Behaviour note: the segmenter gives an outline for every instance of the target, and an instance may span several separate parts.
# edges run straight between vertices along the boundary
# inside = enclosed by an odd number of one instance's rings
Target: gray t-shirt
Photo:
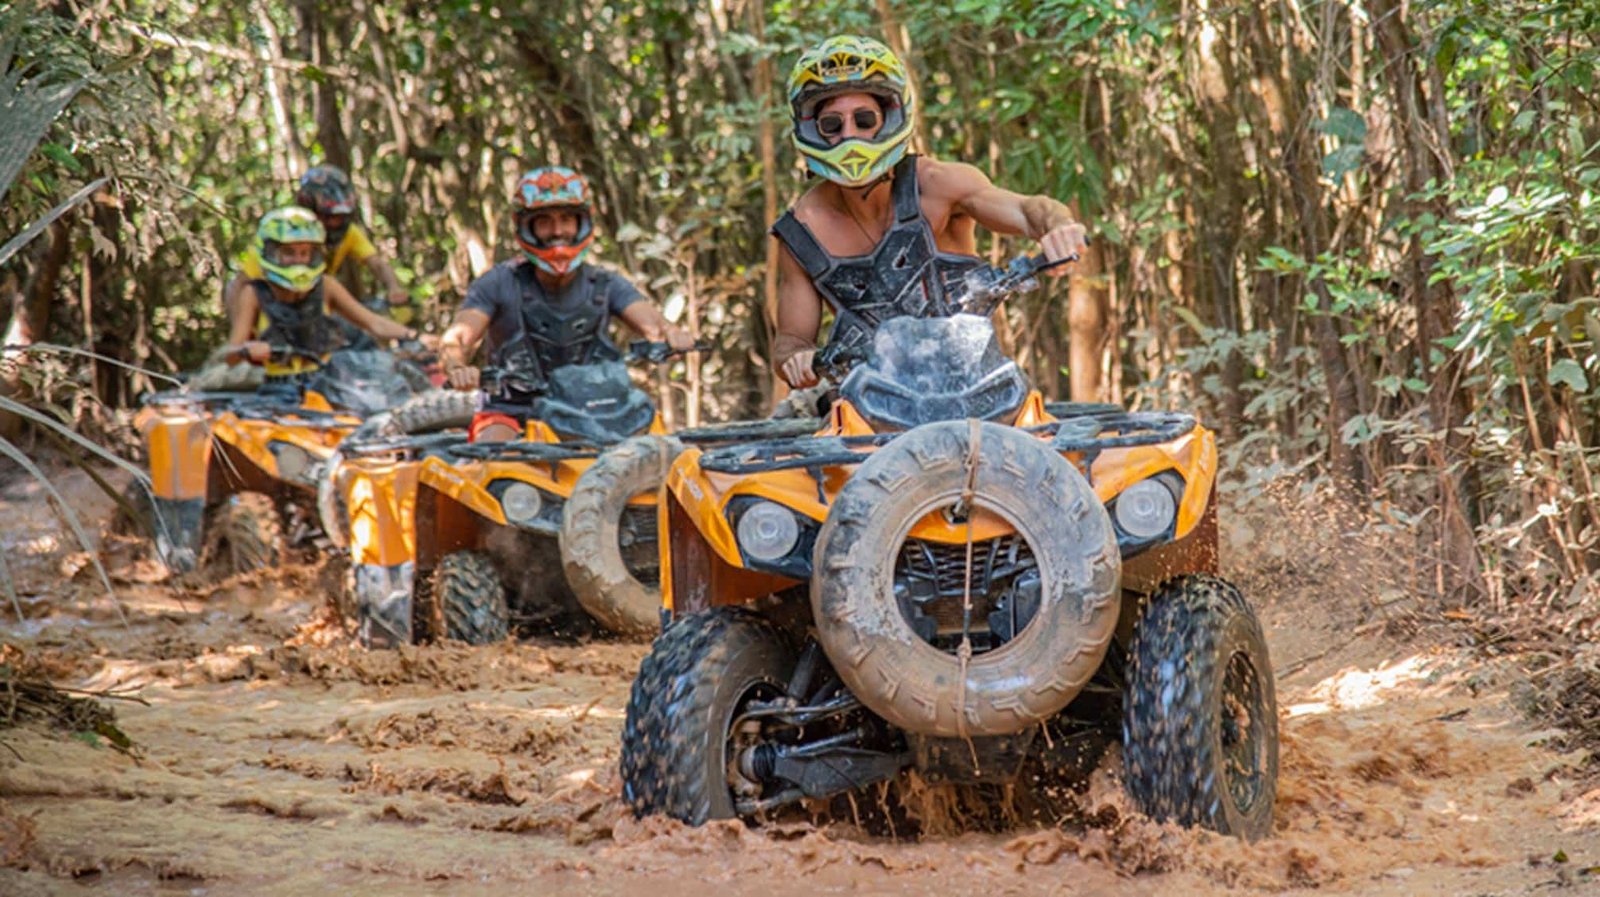
[[[520,258],[500,263],[470,284],[462,308],[479,310],[491,319],[485,339],[485,359],[492,364],[499,360],[499,350],[517,340],[523,329],[522,301],[525,294],[534,300],[549,303],[559,312],[587,306],[597,293],[605,298],[605,307],[609,316],[616,316],[624,309],[644,298],[631,282],[619,274],[590,265],[583,265],[574,279],[554,295],[549,294],[536,277],[536,266]]]

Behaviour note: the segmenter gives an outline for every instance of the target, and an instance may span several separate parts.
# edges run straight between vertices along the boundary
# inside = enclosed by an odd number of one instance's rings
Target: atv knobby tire
[[[226,577],[277,565],[282,557],[283,541],[282,522],[276,506],[271,497],[260,492],[242,492],[230,496],[211,510],[206,527],[206,542],[202,565],[215,575]]]
[[[619,543],[620,521],[630,499],[644,492],[655,493],[663,483],[668,469],[683,447],[676,439],[648,436],[629,439],[605,451],[579,478],[565,506],[559,546],[567,580],[581,606],[606,629],[621,635],[647,636],[659,631],[661,603],[659,588],[641,583],[625,566]]]
[[[388,412],[392,420],[394,435],[417,435],[455,427],[468,427],[478,410],[478,394],[471,392],[436,389],[415,396]]]
[[[729,737],[734,717],[745,698],[758,693],[766,699],[781,695],[795,667],[795,654],[779,628],[745,608],[722,607],[682,617],[662,634],[642,662],[627,705],[620,762],[625,798],[638,816],[661,813],[692,825],[737,815],[730,783]]]
[[[473,551],[456,551],[444,556],[432,575],[423,604],[431,616],[427,628],[434,638],[450,639],[474,645],[483,645],[505,640],[509,631],[509,614],[504,587],[488,555]]]
[[[1125,785],[1139,808],[1154,819],[1207,828],[1253,841],[1271,834],[1278,768],[1278,731],[1273,674],[1259,621],[1237,588],[1213,575],[1190,575],[1169,582],[1146,602],[1134,630],[1123,717]]]
[[[963,495],[971,435],[967,420],[918,426],[870,456],[841,490],[816,541],[811,596],[818,639],[846,685],[871,710],[902,729],[919,734],[947,737],[1010,734],[1047,719],[1069,703],[1099,666],[1115,629],[1119,608],[1120,556],[1107,512],[1081,473],[1034,435],[998,424],[980,423],[975,488],[975,504],[1005,517],[1029,544],[1041,575],[1040,605],[1031,622],[1007,644],[970,659],[963,684],[961,659],[923,642],[900,612],[893,581],[898,552],[913,524],[931,512],[953,506]]]

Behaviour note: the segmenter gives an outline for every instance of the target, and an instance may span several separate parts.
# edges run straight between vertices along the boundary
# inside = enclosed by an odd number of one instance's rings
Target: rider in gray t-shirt
[[[693,347],[689,333],[672,324],[622,276],[581,262],[594,238],[588,186],[580,174],[565,167],[545,167],[528,172],[519,182],[514,196],[517,239],[525,257],[500,264],[471,284],[465,301],[441,341],[440,357],[452,387],[465,390],[479,389],[480,371],[467,362],[486,335],[489,363],[502,363],[511,350],[530,350],[543,370],[621,357],[606,332],[613,315],[650,340],[664,341],[678,351]],[[473,422],[470,433],[473,440],[493,441],[517,438],[526,422],[527,405],[498,403],[485,408]]]

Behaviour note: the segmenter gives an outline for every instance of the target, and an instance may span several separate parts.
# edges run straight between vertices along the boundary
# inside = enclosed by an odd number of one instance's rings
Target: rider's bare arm
[[[478,369],[469,365],[468,361],[481,341],[490,324],[490,316],[482,311],[470,308],[463,308],[458,310],[451,324],[440,339],[439,353],[440,363],[453,388],[465,390],[477,388],[480,378]]]
[[[377,252],[366,259],[366,264],[376,280],[384,287],[388,301],[391,305],[403,305],[407,303],[410,297],[398,280],[397,276],[382,254]]]
[[[324,278],[324,290],[332,310],[373,336],[382,339],[404,340],[417,338],[416,332],[407,326],[372,311],[361,305],[342,284],[330,278]]]
[[[236,353],[242,351],[253,360],[258,362],[265,361],[267,352],[266,344],[252,340],[260,310],[258,301],[253,290],[244,290],[237,293],[228,308],[230,316],[228,340],[223,351],[237,361]]]
[[[651,301],[635,301],[621,309],[618,315],[624,323],[648,340],[668,343],[674,350],[683,351],[693,347],[694,341],[687,331],[669,322],[658,308]]]
[[[1026,236],[1037,241],[1048,259],[1054,260],[1080,254],[1087,244],[1085,228],[1075,221],[1066,204],[1044,195],[1025,196],[996,186],[978,169],[968,164],[930,161],[921,171],[921,181],[927,200],[948,203],[949,217],[968,216],[987,229],[999,233]],[[1064,273],[1060,268],[1051,273]]]
[[[814,385],[818,379],[812,367],[822,315],[822,298],[798,262],[786,249],[778,252],[780,281],[777,308],[777,331],[772,348],[773,369],[793,388],[804,388]]]

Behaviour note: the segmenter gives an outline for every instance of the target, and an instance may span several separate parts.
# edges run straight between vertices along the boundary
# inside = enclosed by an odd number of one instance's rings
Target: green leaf
[[[1551,385],[1564,384],[1576,392],[1586,392],[1588,388],[1587,376],[1582,368],[1575,360],[1564,358],[1556,361],[1551,367],[1547,377],[1547,382]]]
[[[1325,156],[1322,161],[1323,172],[1331,179],[1337,180],[1360,167],[1364,152],[1363,147],[1359,144],[1346,144]]]
[[[1363,117],[1349,108],[1340,106],[1331,110],[1327,118],[1317,123],[1315,127],[1318,131],[1338,138],[1343,145],[1359,144],[1363,142],[1367,133],[1367,126]]]
[[[57,143],[47,142],[41,145],[40,149],[43,154],[75,174],[81,174],[85,171],[83,166],[71,151]]]

